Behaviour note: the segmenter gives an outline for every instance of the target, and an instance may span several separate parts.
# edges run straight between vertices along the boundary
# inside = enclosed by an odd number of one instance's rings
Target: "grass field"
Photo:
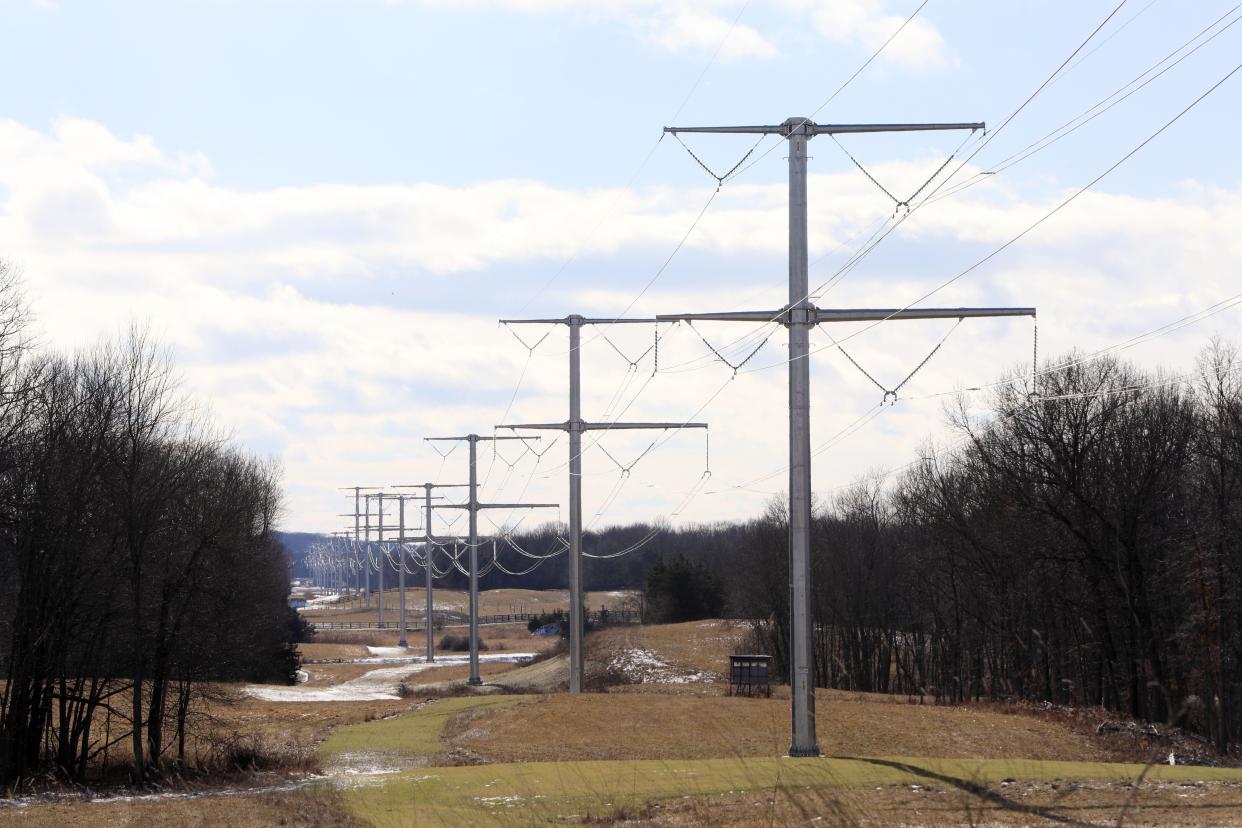
[[[461,745],[491,762],[615,759],[692,759],[781,755],[789,746],[789,706],[787,700],[717,696],[691,697],[653,694],[611,694],[551,695],[519,708],[497,712],[480,720]],[[817,734],[822,750],[835,755],[884,755],[899,747],[909,754],[959,758],[1005,758],[1017,755],[1038,760],[1115,759],[1089,737],[1052,722],[967,708],[891,704],[872,702],[831,702],[822,698],[817,705]]]
[[[520,738],[549,755],[559,752],[566,733],[598,734],[600,750],[669,752],[669,746],[684,741],[685,731],[654,728],[662,736],[621,743],[598,729],[614,696],[596,695],[568,701],[563,712],[549,716],[548,703],[565,695],[522,703],[522,697],[444,699],[392,720],[345,727],[323,746],[329,756],[365,751],[420,770],[384,777],[380,784],[346,792],[344,802],[351,813],[375,826],[615,824],[754,825],[756,806],[781,824],[806,822],[809,815],[827,819],[829,824],[910,824],[911,814],[919,813],[917,824],[968,824],[986,815],[988,822],[1026,824],[1103,819],[1112,822],[1128,798],[1134,824],[1228,824],[1242,817],[1242,771],[1235,769],[1013,758],[865,756],[839,750],[824,759],[792,760],[775,755],[727,756],[728,745],[710,745],[714,759],[620,759],[578,758],[571,749],[560,761],[511,761],[478,752],[480,732],[502,738],[492,725],[509,718],[529,723]],[[1019,743],[1031,722],[1010,723],[1014,730],[994,732],[1013,716],[991,712],[961,722],[922,723],[929,736],[954,730],[995,736],[994,752]],[[669,725],[681,711],[646,709],[661,714],[653,723]],[[572,702],[590,702],[598,714],[578,716],[583,707]],[[554,732],[543,729],[557,717],[570,722]],[[1057,751],[1091,750],[1070,740]],[[473,764],[451,767],[444,760],[455,757]],[[865,717],[859,717],[857,732],[872,730]],[[654,698],[641,696],[625,700],[648,705]],[[1145,783],[1135,794],[1132,783],[1142,775]],[[867,703],[838,702],[843,707]]]
[[[365,753],[375,764],[402,765],[428,765],[442,759],[451,748],[440,739],[450,721],[466,713],[474,714],[514,705],[526,698],[522,696],[491,696],[487,697],[462,697],[441,699],[394,718],[377,720],[339,729],[324,742],[320,750],[329,765],[342,763],[343,757]]]
[[[1124,807],[1127,825],[1242,825],[1242,769],[1135,764],[1134,759],[1159,759],[1169,746],[1135,727],[1128,736],[1095,733],[1102,711],[1067,714],[1012,705],[936,706],[901,697],[831,691],[817,692],[817,731],[825,759],[787,759],[789,702],[782,687],[770,699],[728,697],[718,675],[746,632],[743,626],[719,620],[654,627],[625,627],[600,631],[589,639],[588,666],[606,678],[618,655],[642,653],[667,666],[628,683],[573,697],[547,690],[563,686],[564,655],[526,666],[484,662],[482,672],[492,694],[515,686],[527,695],[476,695],[461,684],[467,667],[455,664],[418,671],[410,681],[415,697],[366,701],[266,701],[239,693],[213,703],[210,714],[220,731],[252,735],[268,744],[308,750],[323,769],[319,777],[273,774],[245,783],[264,787],[168,797],[119,798],[101,803],[64,801],[0,807],[0,823],[31,826],[210,825],[400,826],[515,825],[681,826],[824,825],[980,825],[1115,824]],[[311,688],[337,686],[391,665],[330,662],[371,656],[361,642],[307,644]],[[552,645],[515,624],[486,629],[489,642],[514,652]]]
[[[1003,782],[1132,782],[1145,770],[1142,766],[1120,764],[926,758],[829,758],[799,761],[773,757],[704,760],[552,762],[424,768],[392,779],[379,786],[346,792],[346,804],[353,813],[375,826],[553,825],[592,820],[602,825],[624,820],[658,803],[690,797],[701,800],[720,795],[765,796],[774,792],[800,806],[805,817],[819,816],[829,825],[867,818],[869,797],[858,793],[867,788],[920,785],[967,793],[984,805],[1044,824],[1065,820],[1055,804],[1043,812],[1028,813],[1016,801],[1012,804],[975,793],[987,790],[1002,798]],[[1242,815],[1242,770],[1156,766],[1146,776],[1154,783],[1184,783],[1187,787],[1210,784],[1232,804],[1232,818]],[[971,814],[965,807],[956,804],[941,814],[954,824],[966,823]],[[760,823],[749,808],[742,823]],[[1201,825],[1205,814],[1195,816]]]

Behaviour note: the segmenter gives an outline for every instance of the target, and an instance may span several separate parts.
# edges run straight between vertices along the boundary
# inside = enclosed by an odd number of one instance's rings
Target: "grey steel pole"
[[[479,509],[494,508],[508,509],[558,507],[558,504],[480,503],[478,497],[477,466],[477,441],[482,440],[507,440],[528,438],[493,436],[481,437],[475,433],[460,437],[424,438],[428,440],[466,440],[469,444],[469,498],[464,506],[469,512],[468,542],[469,546],[469,625],[470,673],[468,684],[476,686],[482,684],[479,674],[478,635],[478,530],[477,517]],[[452,508],[463,508],[463,504],[443,504]],[[425,536],[430,543],[431,535],[429,526]]]
[[[568,616],[570,649],[569,692],[574,695],[582,692],[583,674],[583,639],[585,628],[583,616],[582,573],[582,457],[581,383],[580,372],[581,360],[580,339],[582,316],[572,315],[568,317],[569,337],[569,420],[568,424],[569,446],[569,497],[568,502],[570,539],[569,562],[569,612]]]
[[[359,514],[360,511],[359,506],[360,487],[354,487],[355,499],[354,528],[354,553],[356,554],[359,548],[360,537]],[[360,588],[361,582],[359,573],[355,570],[355,585]]]
[[[406,594],[405,586],[405,496],[399,494],[399,540],[398,544],[399,554],[398,573],[399,587],[399,634],[398,647],[407,648]]]
[[[468,438],[469,450],[469,566],[469,674],[468,684],[475,686],[482,684],[479,672],[478,623],[478,577],[477,554],[478,539],[477,526],[478,503],[477,494],[477,469],[476,456],[477,436],[472,434]]]
[[[364,527],[366,549],[364,555],[363,567],[365,575],[365,608],[369,610],[371,606],[370,571],[370,540],[369,536],[370,530],[370,496],[364,498],[365,508],[365,515],[366,521]]]
[[[812,621],[809,595],[810,577],[811,476],[809,401],[809,334],[814,320],[808,293],[807,164],[808,119],[790,119],[789,150],[789,339],[788,344],[790,480],[790,520],[789,524],[791,641],[790,680],[792,706],[792,741],[789,751],[790,756],[817,756],[821,752],[816,740],[814,686],[812,666]]]
[[[425,484],[425,525],[424,540],[426,591],[426,613],[425,617],[426,637],[426,662],[434,662],[433,598],[433,573],[431,561],[432,545],[431,527],[432,523],[431,484]]]
[[[378,540],[379,552],[377,556],[378,582],[378,620],[380,629],[384,629],[384,554],[382,546],[384,538],[384,500],[385,496],[382,492],[377,495],[378,499]]]

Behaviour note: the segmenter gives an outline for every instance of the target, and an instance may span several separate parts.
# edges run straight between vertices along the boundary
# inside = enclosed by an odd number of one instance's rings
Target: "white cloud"
[[[807,15],[816,31],[829,40],[842,43],[859,43],[871,51],[877,49],[901,27],[909,13],[892,14],[887,11],[888,3],[878,0],[781,0],[785,6]],[[920,16],[911,20],[886,48],[883,59],[916,68],[934,67],[948,63],[947,47],[938,29],[924,17]]]
[[[759,29],[740,21],[734,24],[739,8],[737,0],[413,0],[425,6],[463,10],[502,9],[529,14],[569,13],[584,21],[619,24],[642,39],[673,52],[713,53],[719,45],[721,59],[772,58],[780,53],[779,47]],[[775,8],[784,10],[798,26],[808,23],[818,34],[832,42],[858,44],[869,50],[876,50],[900,28],[910,12],[890,13],[887,0],[779,0]],[[933,24],[922,16],[912,19],[886,49],[880,60],[917,68],[945,65],[949,59],[943,36]],[[407,0],[387,0],[394,5]]]
[[[672,52],[697,51],[710,54],[720,47],[719,56],[724,59],[757,58],[769,58],[778,55],[778,48],[752,27],[740,23],[735,25],[727,18],[699,5],[691,3],[666,3],[649,12],[631,17],[628,22],[648,40]]]
[[[642,39],[673,52],[695,52],[714,53],[719,45],[722,59],[769,58],[778,54],[777,48],[754,28],[743,23],[733,24],[736,3],[731,0],[415,0],[425,6],[464,10],[496,8],[530,14],[571,13],[583,21],[620,24]],[[393,5],[404,0],[388,0]]]
[[[120,329],[133,318],[150,320],[155,336],[174,345],[190,385],[248,445],[284,455],[292,528],[334,528],[335,486],[437,477],[440,463],[420,436],[488,430],[504,413],[527,354],[461,284],[487,274],[487,287],[503,287],[523,265],[557,266],[570,255],[589,260],[594,279],[564,278],[550,290],[550,305],[605,315],[626,306],[696,216],[706,190],[577,190],[528,181],[492,181],[466,186],[310,186],[248,192],[214,184],[206,159],[166,154],[152,138],[122,138],[91,122],[60,121],[47,133],[0,121],[0,256],[21,265],[48,341],[68,349]],[[1234,275],[1242,258],[1242,190],[1190,185],[1163,199],[1090,192],[988,265],[935,298],[935,304],[1038,304],[1044,353],[1117,342],[1236,292]],[[695,520],[753,514],[784,477],[738,491],[730,487],[783,465],[785,392],[780,331],[747,367],[772,367],[731,380],[690,328],[668,329],[659,349],[662,369],[624,415],[645,420],[701,418],[712,422],[713,484],[687,515]],[[779,183],[727,186],[681,255],[635,307],[634,313],[776,307],[784,299],[785,187]],[[823,300],[827,305],[901,305],[967,265],[1050,209],[1063,195],[1029,198],[999,177],[914,215],[897,235]],[[915,395],[986,381],[1030,356],[1030,326],[1011,321],[966,323],[908,388]],[[901,463],[939,420],[939,400],[903,403],[815,466],[821,491],[876,464]],[[811,177],[812,247],[826,252],[891,212],[891,204],[855,170]],[[702,471],[702,443],[684,434],[643,461],[605,522],[669,512]],[[879,401],[876,389],[840,356],[827,349],[815,357],[814,440],[821,442]],[[852,341],[851,352],[885,383],[898,381],[946,331],[946,324],[888,324]],[[527,366],[509,421],[564,419],[564,331],[555,329]],[[594,330],[586,347],[585,416],[599,420],[620,387],[623,401],[648,382],[650,361],[635,373]],[[528,478],[530,499],[562,498],[561,461],[559,445],[529,478],[535,459],[527,455],[499,495],[515,496]],[[1158,341],[1135,355],[1184,367],[1214,326],[1207,324]],[[396,270],[415,294],[439,289],[453,309],[388,306],[374,288]],[[940,162],[869,163],[889,189],[905,195]],[[588,455],[588,515],[617,479],[611,461],[597,451]],[[606,332],[625,353],[638,355],[651,343],[650,327]],[[620,459],[640,453],[651,437],[610,435],[608,447]],[[750,328],[718,324],[700,328],[719,348]],[[860,238],[811,271],[813,283],[828,277]],[[743,280],[715,278],[742,257],[757,269]],[[443,475],[462,474],[461,451],[447,461]]]

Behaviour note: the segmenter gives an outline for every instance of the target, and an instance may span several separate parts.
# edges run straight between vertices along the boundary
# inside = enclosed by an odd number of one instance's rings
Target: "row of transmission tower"
[[[575,314],[554,318],[500,320],[506,324],[566,325],[568,332],[568,417],[562,421],[495,425],[506,430],[558,430],[568,433],[568,489],[569,691],[578,694],[583,690],[585,610],[583,590],[582,437],[588,431],[706,428],[705,422],[587,422],[581,412],[581,333],[583,326],[691,321],[777,323],[788,329],[789,550],[791,637],[788,681],[791,689],[791,756],[819,756],[815,727],[810,566],[811,532],[811,474],[809,333],[814,326],[837,322],[945,319],[1036,315],[1032,307],[934,308],[819,308],[811,301],[808,275],[807,144],[820,135],[947,130],[981,130],[983,123],[857,124],[820,124],[798,116],[776,125],[728,127],[665,127],[665,133],[714,133],[776,136],[788,142],[788,302],[781,308],[748,311],[662,314],[650,319],[593,318]],[[373,530],[380,544],[423,543],[422,564],[426,567],[428,659],[433,659],[431,635],[431,549],[448,539],[431,535],[433,508],[464,509],[469,515],[469,529],[464,541],[468,557],[470,632],[470,684],[478,684],[478,514],[479,510],[559,507],[559,503],[481,503],[478,493],[476,445],[482,441],[539,439],[533,436],[484,436],[475,433],[427,440],[465,441],[469,447],[469,483],[452,485],[468,488],[466,503],[433,503],[432,489],[443,484],[418,484],[425,490],[423,528],[411,536],[404,524],[405,496],[354,486],[354,545],[368,545]],[[385,524],[384,503],[397,500],[399,515],[397,525]],[[379,615],[383,621],[383,566],[379,568]],[[370,606],[370,566],[364,566],[365,599]],[[377,523],[371,524],[371,502],[376,504]],[[405,643],[404,615],[402,611],[401,642]]]

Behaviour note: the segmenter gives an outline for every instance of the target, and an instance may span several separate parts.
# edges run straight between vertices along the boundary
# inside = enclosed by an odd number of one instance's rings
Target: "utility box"
[[[761,694],[767,697],[771,697],[770,668],[771,657],[766,655],[750,654],[730,655],[730,672],[729,695],[740,695],[753,696]]]

